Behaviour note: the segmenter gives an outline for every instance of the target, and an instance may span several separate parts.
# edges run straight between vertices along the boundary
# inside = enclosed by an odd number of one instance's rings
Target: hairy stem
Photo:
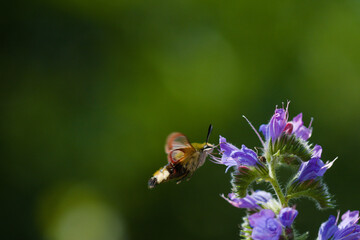
[[[269,176],[268,180],[271,184],[278,198],[278,199],[283,207],[287,207],[288,205],[287,201],[283,193],[279,183],[276,176],[275,165],[275,161],[276,159],[271,156],[267,156],[267,159],[270,159],[269,164]]]

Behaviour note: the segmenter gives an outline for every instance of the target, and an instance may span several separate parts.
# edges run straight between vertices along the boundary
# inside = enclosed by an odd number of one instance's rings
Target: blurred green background
[[[237,239],[238,226],[245,211],[229,206],[218,194],[230,192],[229,175],[224,173],[225,168],[208,162],[196,172],[191,181],[180,184],[170,183],[161,185],[151,191],[147,189],[147,179],[167,161],[163,146],[167,135],[174,131],[182,131],[192,142],[204,141],[209,123],[215,126],[210,142],[217,143],[219,133],[236,145],[245,144],[249,147],[260,146],[259,141],[241,116],[245,115],[257,126],[268,121],[276,106],[290,99],[290,118],[303,111],[306,125],[314,116],[312,142],[323,145],[323,160],[339,159],[325,177],[341,211],[359,209],[360,192],[357,184],[359,176],[360,120],[360,2],[354,0],[332,1],[224,1],[204,0],[145,1],[83,0],[17,1],[2,3],[1,11],[0,66],[1,86],[0,90],[1,208],[1,239],[85,240],[186,239]],[[331,214],[336,214],[336,210],[317,211],[312,201],[304,200],[297,202],[299,214],[295,225],[300,232],[311,230],[311,239],[315,238],[319,226]]]

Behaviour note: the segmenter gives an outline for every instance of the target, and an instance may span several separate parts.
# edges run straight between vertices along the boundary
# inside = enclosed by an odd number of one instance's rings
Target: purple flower
[[[241,198],[237,198],[234,193],[232,193],[228,194],[228,198],[224,197],[224,195],[221,196],[232,205],[238,208],[243,208],[254,209],[259,208],[261,207],[257,204],[265,203],[272,198],[271,194],[267,192],[258,190],[250,195],[245,196],[247,197]]]
[[[252,150],[247,148],[245,145],[242,145],[242,148],[240,149],[229,143],[228,143],[224,137],[220,136],[220,147],[222,155],[221,159],[215,159],[215,162],[221,164],[226,165],[227,167],[226,171],[231,167],[236,166],[240,167],[241,166],[255,166],[258,162],[257,154]]]
[[[305,127],[302,120],[302,112],[292,119],[294,120],[288,122],[288,106],[285,108],[276,109],[274,114],[270,120],[268,124],[261,125],[259,131],[261,131],[265,137],[266,140],[272,139],[272,143],[284,133],[287,134],[292,134],[299,138],[300,138],[306,141],[310,138],[312,133],[311,121],[309,127]]]
[[[312,151],[313,152],[312,157],[313,158],[320,158],[322,153],[322,147],[319,145],[315,145]]]
[[[227,166],[226,173],[228,169],[233,166],[237,166],[237,162],[230,156],[235,152],[241,151],[238,148],[233,145],[229,143],[228,144],[226,140],[224,137],[220,136],[219,142],[222,155],[221,160],[220,160],[216,163],[222,164]]]
[[[249,222],[251,227],[253,228],[251,237],[255,240],[278,240],[282,232],[282,228],[280,223],[278,219],[275,218],[275,214],[272,210],[268,209],[264,209],[259,212],[253,214],[249,216]]]
[[[252,150],[248,148],[244,145],[242,145],[242,147],[240,151],[236,152],[233,153],[232,158],[236,159],[238,166],[255,166],[258,162],[258,158],[256,153]]]
[[[333,239],[336,240],[359,240],[360,238],[360,226],[358,225],[353,225],[343,229],[340,229],[336,232],[335,233]]]
[[[298,137],[304,139],[305,141],[309,139],[310,138],[312,133],[311,122],[310,123],[309,127],[307,128],[303,125],[302,116],[302,112],[295,117],[293,119],[290,123],[293,125],[293,129],[292,134],[293,134]]]
[[[339,229],[342,229],[354,225],[352,224],[356,224],[359,219],[359,211],[352,211],[352,213],[349,209],[347,212],[343,214],[341,218],[342,220],[340,224],[338,225]]]
[[[272,200],[272,195],[269,193],[265,191],[258,190],[251,194],[251,195],[257,202],[258,203],[265,203],[269,201],[271,198]]]
[[[222,197],[232,205],[238,208],[247,208],[252,209],[259,208],[259,204],[258,206],[257,203],[255,199],[250,196],[249,195],[243,198],[237,198],[234,193],[227,194],[229,198],[227,198],[223,195],[221,195]]]
[[[315,179],[315,178],[323,176],[327,169],[329,169],[332,165],[336,159],[331,162],[327,162],[325,165],[322,160],[318,158],[312,158],[308,161],[302,163],[299,169],[298,175],[297,179],[301,182],[308,180]]]
[[[328,220],[322,224],[319,230],[318,236],[318,240],[326,240],[330,239],[335,240],[353,240],[360,239],[360,227],[357,223],[359,219],[359,211],[348,211],[342,215],[342,219],[341,223],[337,226],[337,220],[334,216],[330,216]]]
[[[279,219],[283,226],[286,227],[290,227],[292,224],[298,213],[299,212],[295,209],[288,207],[281,209],[279,215]]]
[[[261,125],[259,131],[261,131],[264,135],[266,140],[270,139],[271,138],[273,142],[281,135],[284,130],[287,123],[288,117],[288,113],[287,109],[279,108],[281,109],[276,109],[274,114],[270,120],[270,123]]]

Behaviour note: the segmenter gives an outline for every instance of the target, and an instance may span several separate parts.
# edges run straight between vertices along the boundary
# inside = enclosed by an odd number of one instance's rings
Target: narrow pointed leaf
[[[236,171],[231,174],[232,178],[231,182],[232,186],[232,189],[233,193],[237,194],[238,197],[242,198],[246,196],[248,188],[253,182],[266,177],[268,174],[268,169],[264,166],[261,164],[259,164],[253,167],[246,167],[240,168]]]
[[[304,240],[308,239],[309,235],[309,232],[305,232],[305,233],[298,236],[297,235],[295,239],[298,240]]]
[[[251,240],[252,228],[250,226],[248,218],[249,216],[248,214],[242,218],[243,221],[241,225],[239,225],[240,229],[240,234],[239,232],[240,239],[249,240]]]
[[[332,208],[335,206],[331,196],[328,191],[328,189],[325,183],[320,179],[318,180],[310,180],[299,183],[299,182],[295,180],[296,181],[293,180],[291,184],[288,185],[287,190],[287,198],[288,200],[296,198],[307,197],[315,201],[319,209]]]

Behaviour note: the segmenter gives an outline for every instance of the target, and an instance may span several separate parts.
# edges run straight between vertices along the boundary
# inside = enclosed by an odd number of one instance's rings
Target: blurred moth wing
[[[201,144],[199,143],[195,143],[191,144],[185,135],[179,132],[175,132],[170,134],[167,138],[165,147],[165,151],[168,155],[168,164],[163,167],[154,173],[152,178],[149,179],[148,186],[150,188],[154,188],[158,184],[171,180],[176,180],[179,184],[185,177],[191,177],[195,170],[204,164],[207,155],[212,152],[213,148],[212,144],[205,143]]]
[[[167,138],[165,146],[165,152],[168,154],[173,150],[187,148],[193,148],[186,136],[184,134],[177,132],[173,132],[175,133],[171,133]]]

